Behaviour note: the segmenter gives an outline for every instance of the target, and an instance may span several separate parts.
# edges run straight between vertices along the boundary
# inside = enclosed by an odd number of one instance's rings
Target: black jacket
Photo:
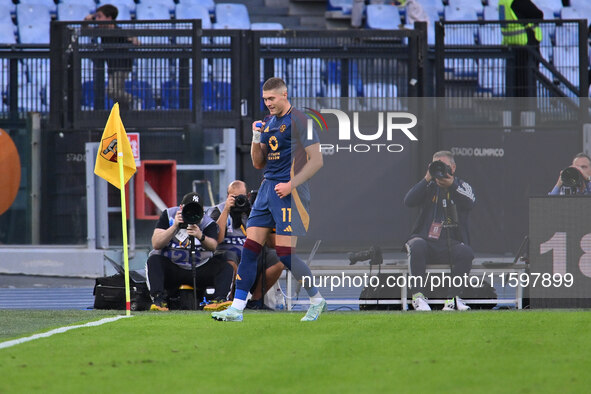
[[[436,200],[441,207],[441,199],[444,198],[444,190],[439,187],[434,181],[428,182],[424,179],[422,179],[408,191],[404,199],[404,204],[409,208],[419,207],[420,211],[419,216],[412,230],[411,238],[418,236],[427,240],[428,233],[435,216]],[[455,204],[458,216],[459,232],[460,241],[470,245],[468,216],[475,203],[475,197],[470,185],[457,177],[455,177],[454,181],[449,190],[451,204]]]

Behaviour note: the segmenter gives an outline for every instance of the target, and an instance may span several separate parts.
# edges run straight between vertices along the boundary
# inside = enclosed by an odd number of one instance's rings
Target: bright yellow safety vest
[[[533,29],[536,38],[540,43],[542,39],[542,31],[538,25],[531,23],[526,24],[510,23],[510,24],[501,24],[501,31],[503,36],[502,45],[527,45],[528,38],[527,37],[527,29]],[[511,7],[514,0],[499,0],[498,6],[499,8],[499,19],[502,21],[518,21],[518,19]]]

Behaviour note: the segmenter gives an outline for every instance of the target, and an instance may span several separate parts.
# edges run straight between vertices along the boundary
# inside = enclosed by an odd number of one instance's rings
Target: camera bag
[[[96,279],[93,295],[95,296],[94,309],[103,309],[126,310],[125,286],[124,275],[120,273],[110,276]],[[135,281],[132,277],[138,275],[130,275],[130,309],[134,311],[148,310],[151,305],[151,300],[146,282]]]

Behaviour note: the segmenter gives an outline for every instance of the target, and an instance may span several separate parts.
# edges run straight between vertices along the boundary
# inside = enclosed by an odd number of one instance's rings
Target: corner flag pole
[[[117,159],[119,169],[121,204],[121,210],[123,242],[124,270],[125,286],[126,308],[126,316],[130,316],[131,311],[130,306],[130,292],[129,273],[128,250],[127,227],[126,208],[125,189],[125,185],[123,159],[123,154],[122,150],[118,150]],[[121,141],[120,133],[118,133],[118,140]]]
[[[120,116],[119,107],[117,102],[113,106],[101,138],[97,155],[94,172],[96,175],[104,179],[114,186],[120,189],[121,195],[123,246],[125,281],[126,303],[126,308],[127,316],[130,316],[131,305],[130,300],[129,270],[128,251],[125,185],[137,170],[131,147]]]

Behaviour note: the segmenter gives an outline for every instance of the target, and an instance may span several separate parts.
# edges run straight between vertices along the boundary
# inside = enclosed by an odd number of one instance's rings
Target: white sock
[[[310,297],[310,303],[313,305],[318,305],[325,299],[320,295],[319,291],[315,296]]]
[[[243,300],[235,298],[234,299],[231,306],[234,308],[239,310],[242,311],[245,309],[247,302],[246,300]]]

